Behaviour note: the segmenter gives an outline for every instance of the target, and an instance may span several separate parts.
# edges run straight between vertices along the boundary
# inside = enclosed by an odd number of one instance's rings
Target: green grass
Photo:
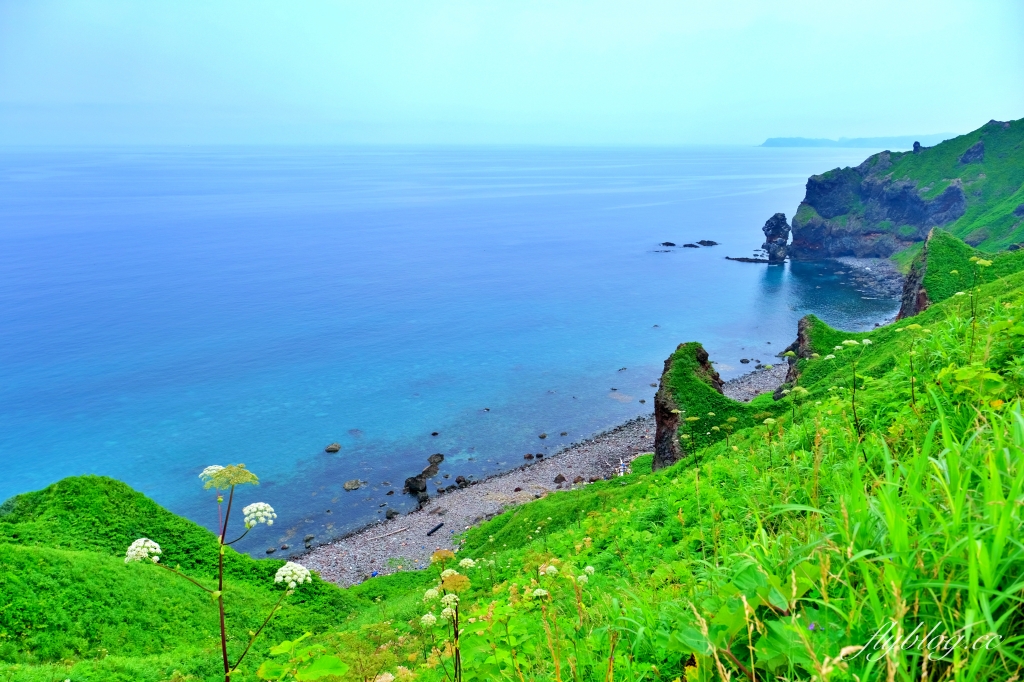
[[[960,281],[948,272],[975,252],[947,235],[935,235],[926,254],[933,306],[913,319],[855,335],[811,318],[807,333],[817,357],[799,360],[798,390],[777,401],[766,395],[745,406],[712,390],[696,344],[682,344],[674,353],[666,381],[688,415],[702,417],[682,430],[738,421],[727,443],[716,431],[675,466],[651,473],[649,454],[635,461],[630,475],[548,495],[465,532],[458,558],[472,557],[479,565],[460,570],[471,582],[460,594],[460,650],[466,680],[538,680],[623,681],[751,679],[820,680],[1007,680],[1024,669],[1024,413],[1024,262],[1002,256],[964,296],[954,296]],[[0,680],[216,680],[217,659],[209,600],[156,566],[122,563],[123,547],[140,533],[158,540],[181,560],[195,575],[208,575],[210,535],[108,478],[68,479],[4,507],[0,550],[3,565]],[[397,573],[342,591],[319,582],[303,587],[265,644],[309,630],[316,645],[340,654],[353,669],[343,680],[371,680],[384,671],[401,676],[404,666],[423,682],[446,680],[453,664],[450,626],[421,626],[423,613],[441,614],[437,601],[424,601],[424,590],[437,584],[442,565],[424,571]],[[968,637],[968,646],[927,662],[920,647],[852,652],[836,662],[843,648],[871,643],[872,634],[892,623],[908,633],[919,623]],[[231,555],[233,615],[245,629],[275,594],[265,580],[281,562]],[[1002,637],[987,648],[969,646],[991,632]],[[252,679],[252,668],[268,655],[264,646],[240,679]],[[558,567],[555,576],[538,571],[546,564]],[[860,432],[853,421],[854,387]]]

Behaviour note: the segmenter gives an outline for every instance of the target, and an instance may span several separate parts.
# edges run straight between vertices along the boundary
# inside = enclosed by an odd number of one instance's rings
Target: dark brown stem
[[[756,682],[756,678],[751,670],[745,667],[731,651],[727,648],[721,650],[732,663],[749,679]]]
[[[223,597],[224,581],[224,542],[227,526],[229,521],[233,498],[234,486],[231,486],[228,503],[225,513],[219,541],[218,588],[219,593],[218,598],[219,619],[222,650],[222,658],[225,677],[225,682],[230,682],[231,669],[228,656],[226,637],[226,622]]]
[[[157,567],[158,566],[175,574],[191,582],[200,588],[209,593],[213,593],[214,591],[204,586],[198,582],[194,579],[180,572],[165,565],[157,563]]]
[[[237,669],[252,645],[261,633],[263,629],[267,626],[288,593],[286,589],[282,594],[278,601],[273,608],[263,623],[252,636],[249,642],[236,662],[231,668],[232,672]]]

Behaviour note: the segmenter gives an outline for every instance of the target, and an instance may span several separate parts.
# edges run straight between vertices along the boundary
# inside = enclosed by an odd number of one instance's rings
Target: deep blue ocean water
[[[747,256],[764,240],[759,227],[775,211],[794,212],[808,175],[861,161],[871,150],[696,147],[656,149],[175,148],[0,151],[0,500],[74,474],[96,473],[120,478],[172,510],[212,527],[217,511],[196,476],[207,464],[243,462],[263,479],[260,489],[243,491],[241,502],[268,501],[281,518],[242,547],[254,552],[313,533],[321,540],[382,517],[381,503],[410,510],[412,500],[384,493],[421,469],[432,452],[445,453],[444,473],[481,476],[521,464],[525,452],[547,452],[649,411],[663,361],[681,341],[702,340],[725,379],[741,373],[741,356],[769,361],[795,337],[797,319],[810,311],[843,328],[866,328],[895,312],[897,303],[863,296],[829,264],[754,265],[726,261],[724,255]],[[662,251],[661,241],[683,242],[718,240],[719,247]],[[373,485],[344,493],[342,483],[357,477]],[[322,452],[334,440],[344,447],[336,456]]]

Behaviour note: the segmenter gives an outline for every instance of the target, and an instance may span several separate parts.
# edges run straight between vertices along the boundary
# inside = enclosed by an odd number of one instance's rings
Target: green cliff
[[[925,239],[933,227],[941,227],[970,244],[990,253],[1024,242],[1024,119],[1007,122],[991,121],[973,132],[927,148],[918,146],[911,152],[882,152],[872,156],[856,167],[838,168],[808,179],[805,197],[792,220],[793,240],[788,253],[796,260],[844,256],[885,257]]]

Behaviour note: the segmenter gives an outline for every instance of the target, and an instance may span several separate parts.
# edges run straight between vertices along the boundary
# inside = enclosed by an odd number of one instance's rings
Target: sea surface
[[[894,314],[898,304],[857,290],[833,263],[765,266],[727,261],[723,256],[749,256],[764,241],[760,228],[771,214],[796,210],[808,175],[859,162],[873,150],[718,147],[638,148],[193,148],[0,150],[0,499],[82,473],[120,478],[172,510],[212,528],[217,518],[215,502],[196,477],[206,465],[243,462],[262,479],[260,488],[239,490],[239,502],[267,501],[280,513],[273,528],[259,527],[239,547],[254,553],[288,542],[293,552],[310,533],[319,542],[381,518],[387,508],[413,509],[400,487],[437,451],[447,456],[441,474],[482,476],[521,465],[524,453],[548,452],[649,411],[663,362],[680,341],[701,340],[725,379],[745,371],[740,357],[770,362],[795,337],[797,319],[811,311],[840,328],[863,329]],[[711,248],[680,248],[702,238],[721,243]],[[341,488],[351,478],[368,482],[355,493]],[[343,447],[338,455],[323,452],[332,441]]]

